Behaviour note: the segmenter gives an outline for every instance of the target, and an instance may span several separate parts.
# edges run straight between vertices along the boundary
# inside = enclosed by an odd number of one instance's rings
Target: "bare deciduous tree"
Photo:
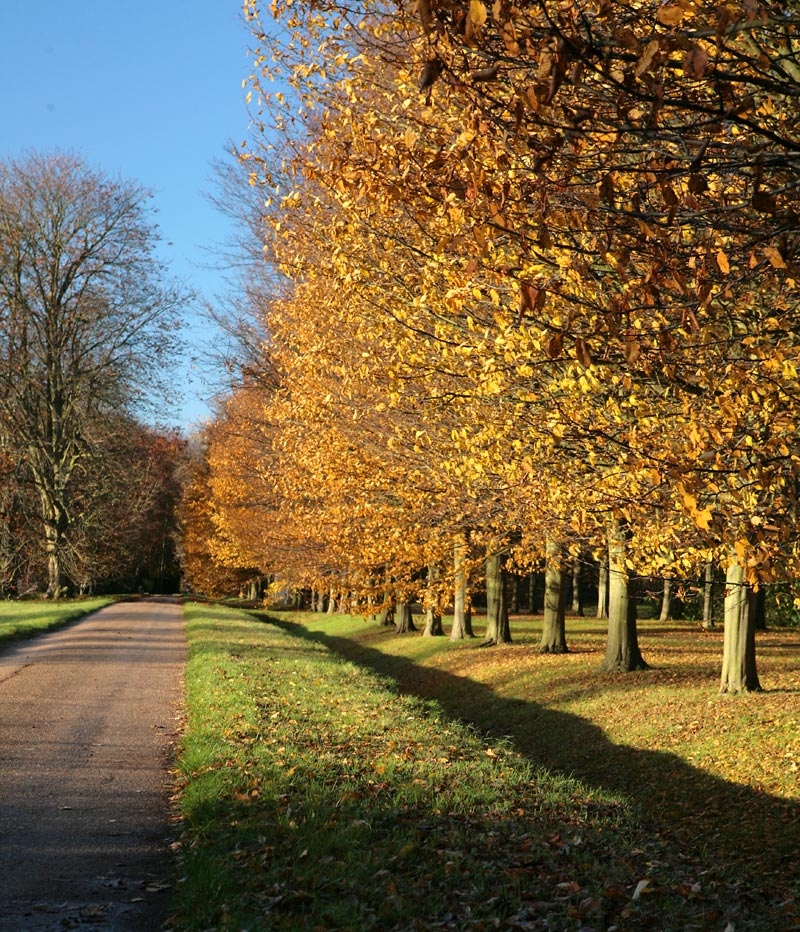
[[[74,519],[68,489],[78,463],[104,453],[93,444],[91,424],[116,412],[141,410],[159,386],[165,354],[175,352],[176,315],[186,295],[178,285],[164,285],[163,268],[154,254],[159,235],[147,212],[148,192],[134,183],[112,180],[71,154],[32,154],[0,164],[0,427],[26,461],[38,497],[47,563],[48,596],[57,597],[63,586],[62,554]]]

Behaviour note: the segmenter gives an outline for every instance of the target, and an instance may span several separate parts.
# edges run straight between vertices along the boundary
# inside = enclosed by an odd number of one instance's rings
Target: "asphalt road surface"
[[[153,932],[162,926],[168,907],[172,870],[169,806],[169,762],[179,728],[186,647],[181,609],[176,600],[150,600],[111,605],[66,628],[0,652],[0,932]]]

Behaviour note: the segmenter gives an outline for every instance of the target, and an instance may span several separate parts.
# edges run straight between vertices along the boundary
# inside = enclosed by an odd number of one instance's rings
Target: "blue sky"
[[[249,37],[238,0],[103,0],[0,0],[0,159],[19,155],[27,149],[74,151],[95,168],[154,190],[156,214],[171,272],[211,301],[226,290],[223,274],[212,269],[214,246],[226,240],[227,222],[206,199],[214,189],[212,162],[224,157],[228,141],[241,142],[248,134],[248,116],[242,83],[249,72]],[[189,429],[209,414],[204,400],[214,388],[199,362],[181,368],[175,377],[184,385],[185,402],[172,412],[171,423]],[[187,333],[193,356],[204,359],[215,336],[196,305],[190,312]]]

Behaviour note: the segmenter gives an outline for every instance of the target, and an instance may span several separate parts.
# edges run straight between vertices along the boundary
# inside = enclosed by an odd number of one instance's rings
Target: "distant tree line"
[[[110,179],[71,154],[32,154],[0,164],[0,592],[6,596],[42,593],[51,596],[113,588],[173,589],[178,583],[173,517],[184,443],[175,433],[144,425],[144,415],[163,391],[164,361],[176,352],[174,335],[185,294],[179,285],[165,283],[164,270],[155,255],[158,233],[146,210],[149,193],[135,184]]]

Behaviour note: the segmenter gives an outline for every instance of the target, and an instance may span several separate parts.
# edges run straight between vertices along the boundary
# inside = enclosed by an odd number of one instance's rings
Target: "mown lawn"
[[[407,635],[356,618],[289,614],[258,616],[210,606],[187,605],[191,654],[187,677],[188,723],[180,764],[182,820],[181,871],[174,930],[489,930],[707,930],[757,932],[798,929],[798,722],[800,714],[799,634],[785,629],[758,635],[763,694],[730,699],[716,695],[722,634],[687,625],[642,624],[641,644],[652,669],[623,677],[599,674],[604,632],[596,622],[569,622],[570,654],[541,657],[537,619],[513,619],[514,644],[501,648]]]
[[[0,601],[0,645],[12,641],[32,636],[64,625],[109,604],[114,599],[103,597],[95,598],[58,601]]]

